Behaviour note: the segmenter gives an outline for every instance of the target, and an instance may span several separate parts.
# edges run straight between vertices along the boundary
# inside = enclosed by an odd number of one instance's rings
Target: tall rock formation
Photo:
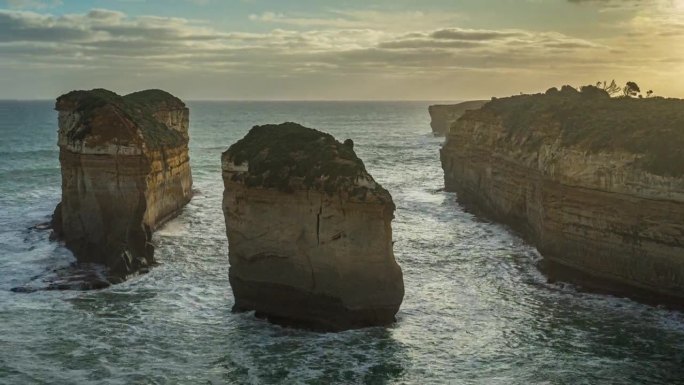
[[[646,99],[610,98],[606,93],[591,86],[584,87],[581,93],[567,86],[560,91],[554,88],[543,94],[517,96],[494,100],[479,110],[467,112],[453,127],[441,152],[447,191],[456,191],[461,201],[523,233],[535,244],[545,260],[546,271],[554,277],[578,281],[586,288],[621,292],[645,300],[659,303],[684,304],[684,151],[684,100],[653,98]]]
[[[389,192],[375,182],[353,150],[353,141],[347,140],[343,145],[328,134],[292,123],[256,126],[242,139],[230,147],[222,156],[224,191],[223,206],[229,243],[230,281],[234,294],[236,311],[256,310],[257,316],[264,316],[273,322],[321,330],[333,331],[392,323],[401,303],[404,292],[401,269],[394,259],[391,224],[395,207]]]
[[[58,141],[62,176],[62,199],[53,216],[53,229],[79,261],[107,265],[111,279],[117,281],[152,264],[154,248],[150,242],[152,232],[167,220],[178,214],[191,197],[192,183],[188,152],[189,110],[181,100],[161,90],[148,90],[121,96],[101,88],[89,91],[74,91],[59,97],[56,103],[59,119]]]
[[[489,101],[483,100],[476,100],[474,101],[468,101],[456,104],[448,105],[432,105],[428,108],[431,119],[431,125],[434,136],[446,136],[449,132],[450,127],[468,110],[478,109]]]

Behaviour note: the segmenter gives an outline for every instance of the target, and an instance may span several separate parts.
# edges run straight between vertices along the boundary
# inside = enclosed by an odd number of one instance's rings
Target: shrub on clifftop
[[[545,94],[523,95],[494,99],[483,107],[480,111],[472,111],[468,113],[488,114],[501,120],[508,131],[510,138],[532,138],[535,140],[520,140],[527,146],[540,146],[546,134],[551,141],[558,136],[548,127],[559,126],[562,146],[575,147],[591,152],[619,150],[643,155],[636,164],[640,167],[657,175],[666,175],[677,176],[684,175],[684,100],[679,99],[655,97],[642,99],[621,97],[617,98],[606,97],[603,91],[592,86],[584,87],[580,93],[570,86],[565,86],[558,92],[550,90]]]

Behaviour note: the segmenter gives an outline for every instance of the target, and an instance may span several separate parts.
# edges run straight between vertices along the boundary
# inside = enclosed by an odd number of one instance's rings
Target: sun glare
[[[674,10],[678,12],[684,12],[684,0],[673,0],[674,6]]]

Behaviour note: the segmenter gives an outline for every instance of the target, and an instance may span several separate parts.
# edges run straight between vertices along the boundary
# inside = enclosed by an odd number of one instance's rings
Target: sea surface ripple
[[[528,384],[684,384],[684,315],[614,297],[576,292],[571,285],[549,284],[537,269],[538,253],[504,227],[478,218],[461,209],[454,194],[441,191],[443,177],[438,154],[442,139],[431,137],[426,102],[191,102],[191,164],[197,194],[181,215],[155,234],[156,256],[161,264],[149,273],[104,290],[87,292],[67,291],[10,292],[10,288],[32,282],[48,271],[71,264],[73,256],[61,246],[48,240],[49,233],[28,228],[48,220],[60,196],[60,177],[56,139],[56,117],[52,102],[0,102],[0,384]],[[271,325],[248,314],[231,314],[233,299],[228,280],[228,247],[221,207],[222,189],[219,154],[256,124],[275,123],[293,121],[334,134],[340,141],[350,137],[371,174],[393,194],[397,209],[393,225],[396,257],[404,271],[406,295],[395,326],[328,334],[294,330]]]

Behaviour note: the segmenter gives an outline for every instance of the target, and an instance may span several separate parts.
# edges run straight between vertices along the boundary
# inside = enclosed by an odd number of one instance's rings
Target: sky
[[[0,99],[50,99],[74,89],[107,88],[121,94],[149,88],[162,88],[184,99],[277,100],[461,100],[540,92],[550,87],[567,84],[578,86],[614,79],[621,84],[631,81],[659,96],[684,97],[684,0],[263,0],[0,0]]]

